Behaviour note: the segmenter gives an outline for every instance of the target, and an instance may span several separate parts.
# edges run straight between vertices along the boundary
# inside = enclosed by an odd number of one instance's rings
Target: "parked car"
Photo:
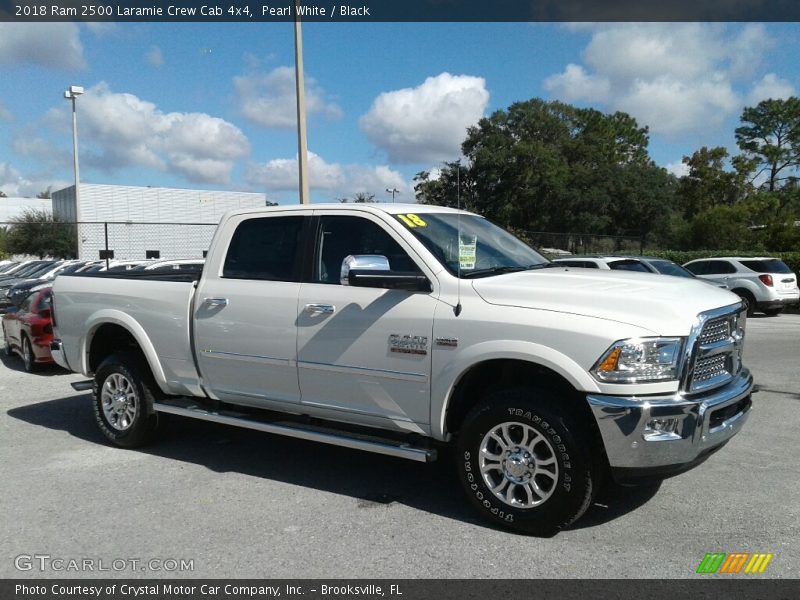
[[[193,272],[198,272],[202,271],[206,259],[178,259],[174,260],[163,260],[157,261],[151,264],[137,266],[134,270],[153,271],[170,271]]]
[[[12,304],[18,305],[33,289],[46,283],[52,282],[57,276],[75,273],[86,265],[86,261],[66,261],[46,273],[38,279],[29,279],[23,280],[14,284],[7,289],[4,294],[0,293],[0,311],[7,310],[8,306]]]
[[[25,370],[32,373],[40,364],[49,364],[53,362],[50,350],[50,343],[53,338],[52,313],[51,307],[52,289],[49,285],[38,290],[32,291],[22,302],[18,308],[14,307],[2,317],[2,327],[5,343],[5,353],[10,356],[15,353],[22,357]]]
[[[553,259],[553,263],[562,266],[614,270],[637,271],[682,277],[695,278],[694,274],[680,265],[667,259],[652,257],[637,256],[633,257],[601,256],[574,256]]]
[[[780,260],[772,257],[720,257],[690,261],[683,266],[699,277],[711,281],[724,283],[730,290],[740,296],[747,305],[748,316],[759,310],[770,316],[778,315],[786,306],[800,304],[800,291],[798,287],[796,274],[791,272],[788,266]]]
[[[13,286],[21,282],[38,281],[41,283],[54,276],[54,274],[67,263],[64,261],[46,261],[32,272],[25,275],[13,276],[0,280],[0,313],[4,312],[11,303],[8,297],[8,293]]]
[[[0,275],[0,283],[11,278],[25,278],[31,274],[56,261],[52,260],[31,260],[19,263],[14,267],[5,272]]]

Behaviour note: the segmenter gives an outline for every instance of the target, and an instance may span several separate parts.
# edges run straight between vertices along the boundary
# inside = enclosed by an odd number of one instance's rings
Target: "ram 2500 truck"
[[[94,415],[104,435],[117,446],[132,447],[151,441],[164,414],[174,414],[422,461],[434,460],[442,444],[454,444],[458,473],[469,500],[491,522],[527,533],[546,534],[569,525],[583,514],[606,475],[623,484],[666,477],[698,465],[739,431],[751,410],[752,375],[741,363],[746,316],[738,296],[701,282],[651,274],[559,268],[507,232],[470,212],[422,205],[335,205],[268,208],[227,213],[219,224],[199,278],[156,275],[60,276],[54,284],[55,360],[62,366],[92,378]]]

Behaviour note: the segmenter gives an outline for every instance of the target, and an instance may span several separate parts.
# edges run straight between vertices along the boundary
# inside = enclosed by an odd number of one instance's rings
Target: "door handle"
[[[217,297],[217,298],[208,297],[204,299],[204,303],[210,306],[227,306],[230,301],[226,298],[221,298]]]
[[[306,304],[304,309],[306,313],[315,314],[331,314],[335,312],[335,306],[327,304]]]

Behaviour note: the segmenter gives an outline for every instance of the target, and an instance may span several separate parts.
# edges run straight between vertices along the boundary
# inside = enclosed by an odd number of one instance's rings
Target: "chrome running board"
[[[154,409],[160,412],[229,425],[300,439],[329,444],[422,462],[431,462],[436,460],[436,449],[413,445],[409,442],[345,431],[303,423],[284,421],[279,422],[255,419],[250,415],[240,415],[236,413],[223,414],[197,405],[180,406],[163,403],[154,403]]]

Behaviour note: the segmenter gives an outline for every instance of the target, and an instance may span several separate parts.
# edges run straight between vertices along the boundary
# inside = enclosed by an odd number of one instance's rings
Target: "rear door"
[[[271,402],[298,404],[300,396],[296,362],[296,324],[305,236],[311,214],[311,210],[251,215],[239,215],[228,220],[217,235],[219,240],[229,240],[228,247],[216,249],[210,257],[195,296],[194,307],[195,352],[204,384],[208,392],[218,399],[264,407]]]

